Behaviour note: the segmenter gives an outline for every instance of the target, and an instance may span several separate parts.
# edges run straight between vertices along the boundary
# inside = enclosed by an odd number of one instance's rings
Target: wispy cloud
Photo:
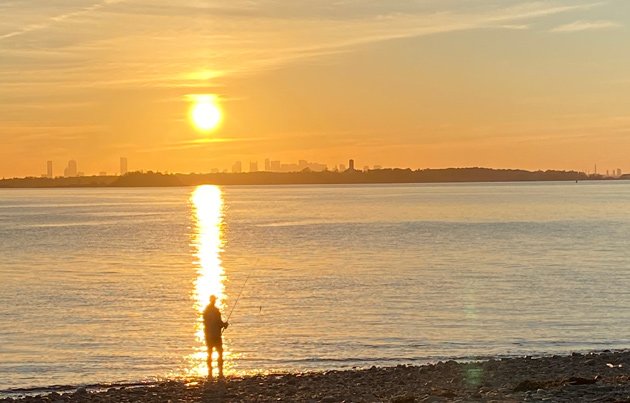
[[[278,0],[264,1],[236,0],[228,6],[215,4],[207,7],[199,3],[176,5],[164,0],[102,0],[89,6],[79,7],[81,0],[67,0],[64,11],[51,17],[52,8],[47,9],[48,17],[33,16],[33,9],[17,7],[13,29],[0,35],[0,40],[10,43],[0,64],[0,83],[7,91],[44,90],[48,88],[72,90],[79,88],[180,87],[217,86],[223,82],[222,77],[255,74],[299,61],[349,52],[357,48],[385,41],[453,32],[486,29],[527,30],[534,20],[569,13],[588,11],[603,4],[597,1],[574,3],[531,1],[510,2],[505,7],[460,5],[455,6],[429,1],[423,7],[395,0],[384,7],[380,2],[367,2],[359,7],[353,2],[335,2],[329,1],[303,2],[299,8]],[[558,27],[558,31],[601,28],[615,23],[601,21]],[[351,10],[361,10],[361,17],[352,14]],[[17,68],[22,72],[18,78],[14,75]]]
[[[510,30],[526,30],[530,28],[529,25],[525,24],[505,24],[507,25],[502,25],[498,26],[498,28]]]
[[[19,36],[24,34],[45,29],[55,24],[91,13],[101,9],[109,5],[119,3],[125,0],[104,0],[101,2],[73,11],[53,16],[37,23],[27,25],[11,32],[0,34],[0,41],[3,40]]]
[[[268,140],[265,138],[223,138],[216,137],[212,138],[207,138],[163,144],[159,146],[148,147],[140,150],[139,152],[146,153],[160,151],[174,151],[208,147],[208,145],[224,143],[253,142],[258,142]]]
[[[619,23],[614,21],[606,20],[601,20],[599,21],[576,21],[571,23],[558,26],[550,30],[550,32],[565,33],[578,32],[585,31],[602,30],[618,28],[623,26]]]

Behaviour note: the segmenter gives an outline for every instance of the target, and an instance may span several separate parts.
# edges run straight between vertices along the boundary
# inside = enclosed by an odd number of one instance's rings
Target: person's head
[[[214,306],[216,302],[217,298],[215,295],[211,295],[210,298],[209,303],[210,301],[210,305]]]

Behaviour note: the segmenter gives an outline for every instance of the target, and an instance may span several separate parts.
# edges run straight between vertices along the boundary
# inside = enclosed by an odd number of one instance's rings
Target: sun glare
[[[216,96],[212,95],[195,95],[191,97],[193,103],[190,109],[190,119],[195,128],[201,131],[207,132],[217,128],[221,122],[222,118],[222,113],[220,108],[217,103]]]
[[[196,342],[195,351],[189,358],[191,364],[187,375],[200,376],[207,376],[206,362],[207,354],[205,345],[202,314],[208,303],[210,295],[214,295],[218,297],[217,306],[221,309],[226,296],[224,290],[224,284],[226,280],[226,275],[222,266],[221,255],[223,247],[222,231],[223,213],[223,200],[220,188],[210,185],[198,186],[191,196],[192,210],[195,222],[194,235],[192,245],[195,252],[197,272],[193,291],[194,307],[199,313],[195,327]],[[227,369],[229,369],[232,355],[226,339],[224,345],[224,357]]]

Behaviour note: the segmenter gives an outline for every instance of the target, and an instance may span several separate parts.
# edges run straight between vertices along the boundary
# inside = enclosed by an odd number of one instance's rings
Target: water
[[[227,374],[277,370],[307,370],[430,362],[438,359],[559,353],[630,347],[630,215],[630,183],[617,182],[418,185],[229,187],[122,189],[66,189],[0,190],[0,389],[66,384],[75,385],[117,381],[134,382],[166,377],[205,375],[205,354],[200,333],[199,313],[211,292],[219,295],[226,316],[248,276],[252,273],[225,334]]]

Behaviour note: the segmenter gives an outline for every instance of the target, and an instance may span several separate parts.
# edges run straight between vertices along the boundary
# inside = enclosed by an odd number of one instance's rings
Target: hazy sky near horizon
[[[262,162],[266,158],[292,162],[302,159],[334,165],[355,158],[358,166],[423,167],[473,166],[584,170],[621,168],[630,172],[630,0],[559,0],[537,1],[509,0],[251,0],[174,2],[162,0],[3,0],[0,7],[0,177],[39,175],[45,171],[46,160],[53,160],[57,176],[70,158],[78,161],[81,172],[117,172],[119,156],[128,156],[130,168],[180,172],[208,172],[212,168],[229,168],[235,160]],[[215,94],[225,115],[221,128],[209,134],[197,132],[187,118],[192,94]]]

